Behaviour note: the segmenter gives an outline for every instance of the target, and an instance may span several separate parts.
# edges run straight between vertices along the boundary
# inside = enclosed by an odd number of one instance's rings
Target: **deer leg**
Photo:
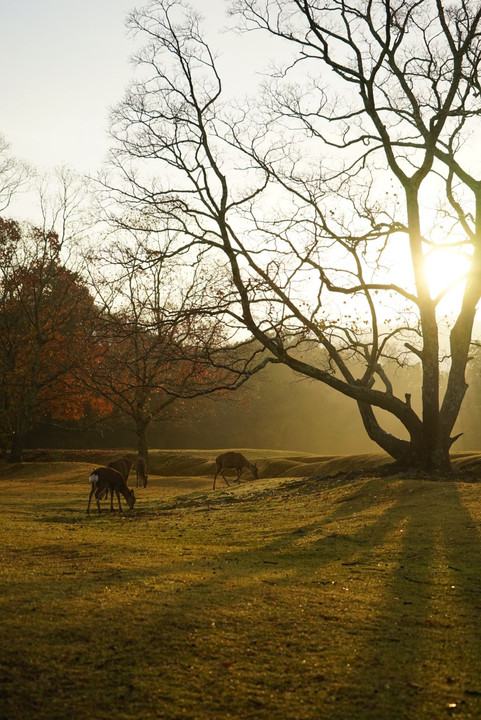
[[[95,494],[97,505],[100,512],[100,508],[99,501],[101,500],[108,499],[108,497],[109,489],[108,489],[97,487]]]
[[[95,485],[92,485],[91,491],[90,492],[88,501],[87,514],[90,514],[89,511],[91,500],[94,493],[96,489]]]
[[[229,485],[230,487],[230,484],[227,479],[224,473],[224,471],[221,471],[222,476],[228,487]]]
[[[98,512],[100,515],[101,511],[100,503],[99,501],[101,494],[98,487],[96,488],[95,489],[95,498],[97,506]]]
[[[120,494],[118,490],[116,489],[115,491],[117,498],[119,506],[120,513],[121,512],[123,512],[120,498]]]

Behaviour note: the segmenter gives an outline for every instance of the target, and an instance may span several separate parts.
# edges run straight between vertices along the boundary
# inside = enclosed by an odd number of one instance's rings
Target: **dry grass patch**
[[[0,476],[2,523],[0,530],[1,562],[1,717],[6,719],[123,718],[131,720],[190,718],[277,720],[446,718],[453,714],[464,719],[481,717],[481,661],[478,644],[481,633],[481,489],[479,484],[393,478],[265,479],[211,492],[212,477],[152,477],[146,490],[140,490],[134,512],[86,516],[90,463],[27,464],[19,468],[3,467]]]

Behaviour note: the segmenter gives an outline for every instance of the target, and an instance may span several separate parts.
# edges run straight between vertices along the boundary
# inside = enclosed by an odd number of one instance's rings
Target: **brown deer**
[[[110,467],[116,470],[122,474],[126,483],[127,483],[129,474],[133,464],[131,460],[125,456],[117,458],[108,463],[108,467]]]
[[[213,484],[213,489],[215,489],[217,475],[220,473],[228,486],[230,485],[224,474],[224,469],[235,469],[237,472],[237,482],[240,482],[240,477],[244,467],[249,469],[253,475],[254,479],[258,479],[258,470],[257,465],[249,462],[241,453],[233,451],[229,451],[218,456],[215,461],[216,463],[216,471]]]
[[[109,462],[107,466],[116,470],[121,473],[124,478],[126,485],[127,483],[129,474],[132,466],[132,462],[129,458],[125,456],[121,456]],[[113,497],[114,491],[111,487],[110,491],[111,511],[113,510]],[[108,492],[102,497],[106,498],[108,493]]]
[[[146,461],[144,457],[139,456],[135,459],[134,466],[137,477],[137,482],[136,486],[146,488],[148,480],[147,470],[147,466]]]
[[[99,467],[92,472],[89,478],[91,485],[91,489],[88,502],[87,513],[88,515],[92,497],[94,493],[99,514],[101,511],[99,501],[107,496],[110,490],[111,496],[111,513],[113,510],[113,493],[115,492],[118,502],[120,511],[122,511],[120,496],[121,493],[127,502],[130,510],[132,510],[136,500],[133,489],[131,491],[127,486],[124,477],[119,471],[109,467]]]

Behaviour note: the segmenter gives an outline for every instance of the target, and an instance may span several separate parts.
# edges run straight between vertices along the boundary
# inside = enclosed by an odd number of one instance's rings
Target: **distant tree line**
[[[152,248],[130,246],[128,251],[118,243],[110,249],[108,264],[89,253],[73,253],[66,239],[53,230],[0,218],[0,433],[3,454],[13,461],[19,461],[27,444],[43,437],[54,447],[59,444],[58,436],[70,437],[70,445],[78,445],[80,435],[93,445],[111,427],[113,445],[119,445],[118,432],[127,429],[131,434],[129,441],[144,458],[148,456],[148,429],[157,423],[165,423],[182,416],[192,399],[210,393],[224,393],[245,381],[247,374],[223,363],[225,339],[219,321],[200,314],[197,295],[195,313],[188,293],[195,294],[195,282],[185,283],[172,297],[172,289],[180,286],[164,275],[160,250],[151,258]],[[101,268],[105,274],[93,273],[91,268]]]
[[[192,449],[265,448],[327,455],[379,452],[378,446],[367,437],[358,416],[349,400],[314,382],[294,376],[286,367],[276,366],[267,368],[234,393],[212,395],[172,404],[169,413],[148,428],[147,435],[149,447],[169,449],[175,448]],[[34,424],[28,436],[28,448],[86,448],[133,449],[136,445],[136,435],[132,423],[116,414],[112,414],[99,423],[88,427],[75,421],[62,423],[61,427],[45,418],[41,424]],[[463,433],[459,441],[459,450],[481,450],[481,363],[473,364],[469,374],[470,385],[465,404],[458,421],[457,430]],[[419,402],[420,367],[416,366],[401,374],[403,387]],[[393,422],[392,431],[397,430]]]
[[[152,265],[147,262],[147,246],[110,246],[105,258],[67,254],[65,242],[56,232],[0,218],[0,429],[3,455],[18,461],[26,447],[93,447],[134,448],[147,458],[149,447],[255,447],[331,454],[377,451],[377,446],[367,438],[349,399],[280,365],[270,365],[257,375],[243,357],[244,344],[230,346],[221,325],[213,318],[199,313],[199,298],[196,294],[196,313],[190,303],[176,304],[170,288],[177,286],[159,250]],[[475,348],[468,368],[470,388],[457,428],[463,433],[459,448],[475,449],[481,446],[478,429],[481,424],[481,362],[479,349]],[[420,403],[420,365],[386,368],[395,379],[396,393],[409,395],[414,408]],[[103,274],[93,277],[92,267],[103,268]],[[393,432],[400,431],[391,418],[388,428]],[[112,266],[122,269],[116,276]]]

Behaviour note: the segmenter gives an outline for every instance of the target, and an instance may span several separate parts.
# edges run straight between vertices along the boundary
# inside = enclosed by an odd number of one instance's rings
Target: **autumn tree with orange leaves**
[[[27,434],[33,422],[47,417],[57,420],[74,420],[82,418],[89,407],[102,414],[111,409],[106,400],[88,392],[79,383],[79,376],[90,372],[96,361],[93,339],[96,311],[93,299],[79,274],[66,267],[62,260],[62,243],[57,234],[29,225],[20,225],[17,221],[0,219],[0,426],[4,447],[9,449],[9,460],[21,461]]]

